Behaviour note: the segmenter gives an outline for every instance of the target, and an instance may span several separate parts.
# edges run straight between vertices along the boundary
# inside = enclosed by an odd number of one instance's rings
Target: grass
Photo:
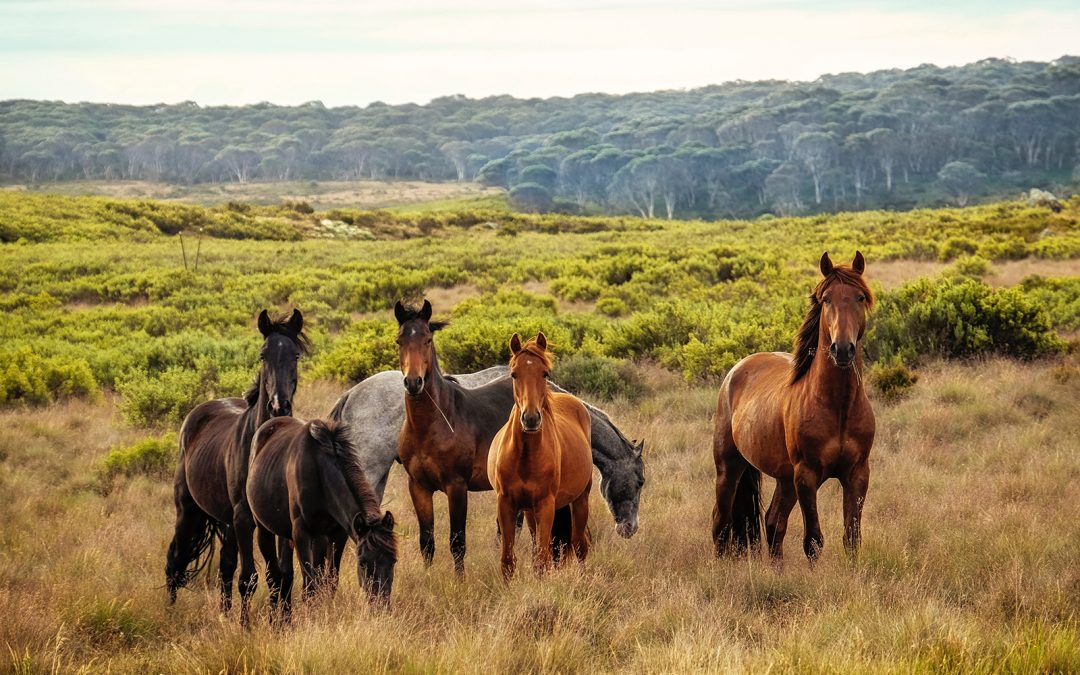
[[[893,404],[875,400],[878,429],[860,560],[853,565],[841,554],[840,491],[835,482],[824,485],[820,501],[826,544],[823,560],[812,570],[801,556],[801,521],[794,512],[782,568],[760,558],[715,561],[708,538],[713,474],[709,449],[715,387],[688,387],[670,372],[643,369],[651,393],[632,404],[618,401],[608,410],[630,437],[646,437],[647,484],[642,498],[641,529],[633,540],[620,539],[596,490],[592,500],[594,546],[586,569],[570,566],[540,581],[530,572],[523,543],[518,577],[506,588],[499,579],[492,493],[471,496],[466,578],[455,579],[447,549],[445,500],[437,499],[437,552],[434,567],[425,570],[417,549],[415,521],[400,467],[391,476],[386,505],[397,514],[403,545],[390,612],[372,611],[360,595],[350,551],[338,596],[300,604],[292,626],[272,629],[261,615],[250,633],[217,612],[215,594],[207,576],[169,608],[162,585],[164,554],[172,528],[171,480],[156,473],[120,475],[108,493],[95,488],[95,472],[112,448],[133,446],[144,432],[122,426],[113,397],[0,412],[0,617],[0,641],[8,670],[19,672],[61,671],[490,672],[682,672],[691,671],[908,672],[1067,672],[1080,670],[1080,525],[1073,506],[1080,501],[1080,373],[1074,361],[1022,363],[996,360],[931,364],[905,398]],[[302,417],[327,413],[341,386],[317,380],[303,385],[297,399]],[[255,606],[265,608],[265,590],[260,590]]]

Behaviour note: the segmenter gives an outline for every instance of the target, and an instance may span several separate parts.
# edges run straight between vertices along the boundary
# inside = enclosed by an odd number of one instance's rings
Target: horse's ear
[[[294,308],[291,316],[288,322],[288,329],[295,335],[299,335],[303,329],[304,321],[303,317],[300,311]]]
[[[353,523],[353,527],[357,535],[361,537],[365,536],[370,528],[366,520],[364,512],[359,512],[354,516]]]
[[[827,251],[823,253],[823,254],[820,260],[820,269],[823,276],[827,276],[834,270],[834,266],[829,255]]]
[[[864,271],[865,267],[865,260],[861,252],[862,251],[857,251],[854,258],[852,263],[852,267],[856,273],[861,275]]]
[[[634,443],[634,448],[638,456],[641,456],[643,453],[644,445],[644,441],[643,439]]]
[[[260,332],[265,338],[270,334],[272,326],[267,309],[263,309],[259,315],[257,323]]]
[[[392,530],[394,528],[395,522],[392,512],[386,511],[382,518],[382,526],[386,529]]]
[[[547,341],[546,337],[542,331],[537,333],[536,339],[536,343],[538,347],[542,350],[547,350]]]
[[[431,320],[432,313],[432,306],[430,302],[426,299],[425,299],[422,307],[419,314],[419,317],[426,322]]]
[[[515,332],[512,337],[509,344],[511,353],[515,355],[521,351],[522,345],[521,340],[519,334]]]
[[[408,317],[408,313],[400,300],[398,300],[395,305],[394,309],[395,317],[400,326]]]

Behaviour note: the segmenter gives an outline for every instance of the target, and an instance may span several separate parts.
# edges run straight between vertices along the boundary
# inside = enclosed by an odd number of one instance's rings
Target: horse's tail
[[[732,537],[734,546],[738,550],[747,550],[758,547],[761,537],[760,471],[752,466],[747,466],[736,487],[732,513]]]
[[[174,498],[177,516],[174,537],[168,548],[166,563],[166,584],[170,597],[170,602],[175,602],[177,591],[190,583],[208,564],[213,556],[214,542],[220,532],[218,524],[196,504],[188,489],[184,464],[185,434],[182,428],[180,436],[180,450],[174,486]]]
[[[344,408],[349,397],[348,392],[339,397],[329,415],[329,420],[332,422],[342,422],[343,420],[342,413],[343,415]]]

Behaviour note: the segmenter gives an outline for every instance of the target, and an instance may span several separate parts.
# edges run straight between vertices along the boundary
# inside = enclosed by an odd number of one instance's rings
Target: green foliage
[[[100,477],[107,483],[120,476],[129,477],[140,475],[162,478],[167,478],[173,473],[178,450],[176,433],[171,432],[159,437],[146,437],[130,445],[111,448],[101,462],[99,470]]]
[[[635,400],[644,394],[646,390],[644,383],[636,370],[629,363],[608,357],[581,353],[557,359],[554,367],[553,380],[568,391],[585,397],[606,400],[620,399]]]
[[[396,339],[397,332],[393,317],[356,321],[335,337],[331,347],[319,352],[311,369],[311,376],[331,378],[346,383],[355,383],[381,371],[398,367],[398,357]]]
[[[134,369],[117,382],[117,389],[122,395],[121,411],[128,422],[137,426],[157,427],[178,425],[195,406],[204,401],[225,396],[239,396],[252,377],[239,370],[220,371],[215,363],[208,359],[200,359],[189,368],[173,365],[158,373],[151,373],[141,369]]]
[[[871,353],[880,358],[899,357],[910,363],[931,357],[964,357],[993,352],[1027,359],[1061,349],[1061,342],[1052,331],[1049,316],[1044,308],[1028,299],[1018,289],[996,289],[972,279],[953,280],[948,278],[933,280],[924,278],[906,284],[896,291],[882,296],[868,336]]]
[[[869,371],[868,378],[871,383],[884,400],[892,402],[902,399],[919,380],[918,373],[910,369],[897,357],[888,362],[873,364]]]
[[[89,366],[85,360],[56,357],[43,357],[28,346],[13,349],[0,349],[0,405],[19,403],[34,404],[44,404],[68,397],[84,397],[94,399],[100,395],[100,391]]]

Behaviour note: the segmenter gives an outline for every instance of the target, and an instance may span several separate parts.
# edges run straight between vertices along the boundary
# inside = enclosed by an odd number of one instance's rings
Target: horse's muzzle
[[[411,396],[418,396],[423,392],[424,386],[424,377],[406,377],[404,380],[404,386],[407,393]]]
[[[536,413],[522,413],[521,420],[522,430],[527,433],[534,433],[540,430],[542,423],[542,415],[538,412]]]
[[[829,348],[829,353],[834,364],[841,368],[848,368],[853,364],[856,352],[856,346],[854,342],[834,342]]]

